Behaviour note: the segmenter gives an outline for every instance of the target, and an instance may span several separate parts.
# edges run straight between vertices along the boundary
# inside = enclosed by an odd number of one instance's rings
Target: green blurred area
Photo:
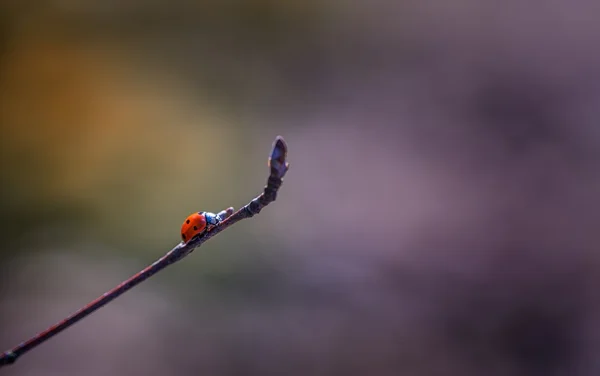
[[[325,7],[317,2],[237,1],[192,2],[50,1],[27,2],[7,1],[0,4],[0,170],[2,178],[0,201],[0,251],[6,260],[41,251],[49,244],[71,251],[79,244],[90,243],[138,258],[141,264],[156,258],[176,244],[181,220],[192,211],[205,210],[216,212],[229,205],[239,207],[259,193],[266,177],[266,157],[273,137],[286,128],[268,129],[268,125],[259,125],[248,108],[249,93],[271,96],[278,77],[257,74],[263,61],[291,40],[311,37]],[[211,244],[209,254],[202,256],[203,270],[210,272],[211,266],[224,271],[248,260],[247,251],[257,246],[244,223]],[[249,137],[263,129],[268,138]],[[253,55],[263,60],[253,65]]]

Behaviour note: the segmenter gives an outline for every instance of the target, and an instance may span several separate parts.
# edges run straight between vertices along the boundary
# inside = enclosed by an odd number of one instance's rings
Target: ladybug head
[[[205,217],[203,213],[198,212],[192,214],[187,217],[183,224],[181,228],[181,237],[184,243],[187,243],[194,238],[200,235],[205,231],[207,226],[207,222]]]

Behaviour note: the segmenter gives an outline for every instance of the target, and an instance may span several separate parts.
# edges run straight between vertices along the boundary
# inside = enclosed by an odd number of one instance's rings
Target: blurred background
[[[183,262],[173,265],[1,371],[3,375],[432,375],[598,375],[600,371],[600,303],[596,289],[600,279],[600,199],[600,106],[600,8],[594,0],[554,1],[319,1],[223,0],[217,1],[5,0],[0,3],[0,349],[5,350],[63,318],[163,255],[178,242],[181,223],[190,212],[241,206],[260,193],[267,176],[266,160],[274,137],[280,133],[288,141],[291,167],[276,203],[210,241]]]

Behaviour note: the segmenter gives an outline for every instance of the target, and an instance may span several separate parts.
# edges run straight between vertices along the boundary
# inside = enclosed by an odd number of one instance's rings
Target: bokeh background
[[[599,231],[600,145],[600,7],[594,0],[552,1],[323,1],[221,0],[217,1],[5,0],[0,3],[0,348],[7,349],[66,316],[160,257],[179,241],[180,222],[191,212],[242,206],[260,192],[267,176],[266,160],[274,135],[286,137],[292,166],[277,201],[253,219],[241,222],[204,245],[184,261],[165,270],[1,371],[5,376],[67,375],[432,375],[598,375],[600,371]]]

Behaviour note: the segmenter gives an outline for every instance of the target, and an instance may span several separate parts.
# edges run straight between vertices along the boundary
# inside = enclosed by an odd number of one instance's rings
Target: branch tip
[[[286,173],[289,168],[289,164],[287,161],[287,153],[288,149],[285,141],[282,136],[277,136],[273,144],[271,153],[269,158],[268,165],[271,170],[271,176],[281,179],[285,176]]]

